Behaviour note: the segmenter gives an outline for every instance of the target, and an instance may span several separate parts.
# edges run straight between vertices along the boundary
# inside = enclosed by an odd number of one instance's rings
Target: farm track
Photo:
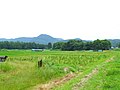
[[[74,73],[71,73],[59,79],[52,81],[49,82],[49,83],[36,86],[34,90],[49,90],[53,88],[55,86],[57,86],[63,84],[76,76],[75,75]]]
[[[86,82],[96,74],[99,72],[99,68],[96,68],[91,71],[93,72],[91,72],[87,75],[86,75],[82,78],[80,82],[73,86],[72,90],[79,90],[84,86]],[[105,61],[105,63],[111,62],[112,61],[114,57],[110,58],[110,59]]]
[[[57,86],[63,84],[68,81],[75,77],[79,77],[78,76],[82,74],[80,73],[78,74],[72,73],[69,74],[59,79],[48,82],[50,83],[42,84],[35,86],[33,90],[49,90],[53,88],[55,86]],[[96,74],[99,72],[99,68],[95,68],[91,71],[93,72],[88,73],[90,74],[84,76],[80,81],[80,82],[73,86],[72,90],[78,90],[84,86],[86,82]],[[114,57],[110,58],[109,60],[107,60],[104,62],[102,63],[107,63],[112,61]]]

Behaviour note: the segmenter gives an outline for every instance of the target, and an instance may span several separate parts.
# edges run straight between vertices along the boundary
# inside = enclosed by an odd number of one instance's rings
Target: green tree
[[[102,44],[100,40],[98,39],[94,41],[93,42],[93,47],[95,48],[93,48],[95,51],[100,50],[102,50]]]
[[[48,44],[48,49],[52,49],[52,43],[50,41]]]
[[[74,51],[75,50],[83,50],[84,42],[83,44],[82,40],[69,40],[68,42],[64,43],[64,44],[62,48],[62,50]]]
[[[64,42],[57,42],[53,44],[53,49],[62,49],[62,48],[64,44]]]
[[[102,50],[109,50],[111,47],[111,42],[107,40],[101,40],[102,46]]]
[[[120,42],[118,45],[118,48],[120,48]]]
[[[93,50],[93,42],[87,42],[85,43],[84,44],[84,50]]]
[[[100,40],[98,39],[94,41],[93,44],[94,50],[109,50],[111,48],[111,44],[110,41],[106,40]]]
[[[2,41],[4,42],[0,42],[0,49],[30,49],[34,48],[39,49],[40,48],[41,49],[45,49],[47,45],[40,44],[32,42],[31,44],[31,42],[27,43],[23,42],[14,42]]]

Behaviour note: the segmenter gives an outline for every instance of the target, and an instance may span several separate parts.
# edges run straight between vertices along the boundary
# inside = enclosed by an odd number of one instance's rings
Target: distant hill
[[[36,37],[23,37],[12,39],[10,39],[0,38],[0,41],[10,41],[17,42],[15,41],[24,42],[34,42],[42,44],[48,44],[49,42],[54,43],[54,42],[58,42],[62,41],[63,42],[68,42],[66,41],[71,40],[69,39],[65,40],[61,38],[55,38],[49,35],[45,34],[42,34]],[[112,46],[116,47],[120,42],[120,39],[108,39],[112,44]],[[84,40],[82,41],[87,42],[91,41],[93,40]],[[82,40],[79,38],[74,38],[77,40]]]
[[[13,39],[9,39],[1,38],[0,41],[10,41],[17,42],[15,41],[26,42],[34,42],[44,44],[48,44],[50,41],[52,43],[62,41],[64,40],[60,38],[55,38],[49,35],[45,34],[42,34],[36,37],[22,37]]]
[[[116,47],[120,42],[120,39],[107,39],[111,42],[112,46]]]

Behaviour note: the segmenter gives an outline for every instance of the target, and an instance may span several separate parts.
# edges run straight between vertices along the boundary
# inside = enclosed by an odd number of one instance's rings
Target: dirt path
[[[92,70],[93,71],[81,79],[81,81],[75,85],[74,86],[72,89],[73,90],[80,90],[80,88],[82,88],[89,79],[93,77],[93,76],[99,72],[98,68],[96,68]],[[110,59],[105,61],[105,63],[107,63],[113,60],[114,57],[110,58]]]
[[[51,89],[55,86],[57,86],[63,84],[68,81],[77,76],[79,76],[74,73],[71,73],[59,79],[48,82],[50,83],[42,84],[35,86],[33,90],[50,90]],[[82,78],[80,82],[73,86],[72,90],[77,90],[84,86],[87,81],[91,78],[93,78],[91,77],[98,73],[99,69],[98,71],[98,68],[96,68],[92,70],[93,71],[89,73],[89,74]],[[113,60],[113,57],[111,58],[110,59],[105,61],[107,63]]]
[[[74,86],[72,89],[73,90],[78,90],[82,87],[83,87],[86,82],[94,75],[98,73],[98,69],[96,68],[93,70],[91,70],[93,71],[81,79],[81,81],[75,85]]]
[[[76,76],[75,75],[74,73],[71,73],[59,79],[52,81],[49,82],[49,83],[36,86],[34,89],[35,90],[49,90],[53,88],[55,86],[62,84],[66,82]]]

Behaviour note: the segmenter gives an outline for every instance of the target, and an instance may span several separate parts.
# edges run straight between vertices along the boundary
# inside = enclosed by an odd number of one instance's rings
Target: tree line
[[[81,40],[70,40],[66,42],[57,42],[53,44],[53,49],[60,49],[64,51],[68,51],[83,50],[96,50],[94,51],[101,50],[109,50],[111,48],[111,44],[110,41],[106,40],[101,40],[97,39],[97,40],[89,42],[84,42]]]
[[[47,45],[35,43],[36,42],[27,42],[29,43],[23,42],[11,42],[7,41],[4,41],[0,42],[0,49],[34,49],[32,48],[39,49],[43,49],[47,48]]]
[[[59,49],[64,51],[68,51],[83,50],[96,50],[94,51],[101,50],[108,50],[111,48],[111,44],[110,41],[106,40],[101,40],[97,39],[97,40],[89,42],[84,42],[81,40],[70,40],[66,42],[59,42],[53,43],[53,44],[49,42],[47,45],[37,43],[33,42],[14,42],[4,41],[0,42],[0,49]],[[120,45],[119,46],[120,48]]]
[[[120,48],[120,42],[118,45],[118,48]]]

